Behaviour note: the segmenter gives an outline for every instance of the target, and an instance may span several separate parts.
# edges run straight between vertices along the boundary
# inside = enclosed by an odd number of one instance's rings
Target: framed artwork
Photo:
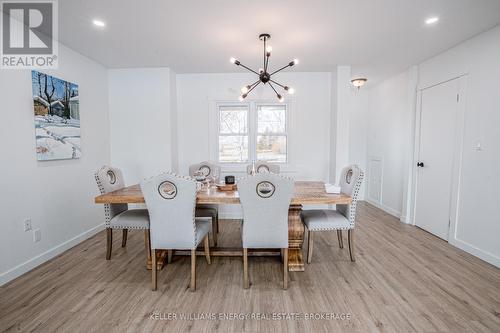
[[[80,118],[78,85],[37,71],[32,71],[32,84],[34,115],[36,138],[36,154],[39,161],[71,159],[77,159],[81,157]]]

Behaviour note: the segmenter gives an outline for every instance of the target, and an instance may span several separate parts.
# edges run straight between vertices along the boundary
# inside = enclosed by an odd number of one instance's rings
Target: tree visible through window
[[[286,106],[282,105],[274,105],[268,106],[264,105],[257,107],[257,139],[256,152],[257,160],[280,163],[285,163],[287,160],[287,148],[286,113]]]
[[[235,163],[248,161],[248,107],[221,106],[219,109],[219,162],[231,162]]]

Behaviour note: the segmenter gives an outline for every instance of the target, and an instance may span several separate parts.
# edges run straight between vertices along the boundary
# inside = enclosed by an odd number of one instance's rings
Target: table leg
[[[305,229],[300,217],[300,214],[302,210],[302,205],[291,205],[289,209],[288,218],[289,238],[289,242],[288,261],[289,271],[304,271],[305,269],[302,253],[302,246],[304,241]]]

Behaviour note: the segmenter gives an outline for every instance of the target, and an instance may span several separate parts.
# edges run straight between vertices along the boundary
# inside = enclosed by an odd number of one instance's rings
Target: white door
[[[443,239],[448,240],[448,233],[450,221],[450,211],[453,163],[456,138],[455,134],[457,122],[458,106],[459,78],[422,90],[421,98],[420,141],[417,165],[417,175],[415,225]]]

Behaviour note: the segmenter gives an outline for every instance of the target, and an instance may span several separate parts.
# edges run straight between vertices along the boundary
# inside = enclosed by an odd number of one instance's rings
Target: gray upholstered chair
[[[249,288],[248,267],[248,249],[257,248],[278,248],[282,249],[284,266],[283,264],[283,288],[288,289],[288,216],[289,206],[293,195],[294,185],[294,181],[271,173],[261,173],[254,176],[248,176],[238,182],[238,190],[243,210],[243,226],[242,230],[243,252],[244,278],[244,289]]]
[[[209,218],[196,218],[194,214],[196,201],[197,183],[193,179],[169,173],[165,173],[140,182],[141,188],[150,217],[150,230],[152,266],[152,289],[157,290],[157,279],[156,250],[160,249],[169,250],[191,250],[191,277],[190,288],[192,292],[196,289],[196,248],[203,240],[206,259],[209,265],[211,263],[209,251],[208,234],[210,227]]]
[[[105,223],[107,235],[107,244],[106,259],[110,260],[112,251],[113,229],[122,229],[122,247],[126,247],[128,229],[137,229],[144,230],[146,234],[146,239],[149,239],[149,217],[147,209],[133,209],[129,210],[127,204],[104,204],[105,218]],[[125,186],[123,176],[121,170],[108,166],[104,166],[95,173],[95,178],[101,194],[104,194],[118,190]],[[146,249],[149,251],[149,247]]]
[[[212,230],[211,234],[212,238],[213,246],[217,246],[217,235],[219,231],[218,218],[218,205],[213,205],[204,204],[202,205],[197,205],[196,210],[196,217],[210,217],[212,221]],[[205,161],[200,163],[194,164],[189,167],[189,173],[190,177],[194,177],[196,172],[200,172],[206,177],[214,177],[215,182],[218,183],[220,180],[221,173],[221,169],[219,165],[208,161]]]
[[[343,248],[342,230],[348,230],[348,241],[350,257],[351,261],[355,262],[354,249],[354,235],[356,208],[360,189],[364,176],[363,171],[356,165],[352,165],[343,169],[341,173],[340,180],[341,192],[352,196],[352,203],[348,205],[336,205],[337,210],[306,210],[301,213],[302,220],[308,230],[308,246],[307,263],[311,263],[313,250],[313,233],[320,231],[337,231],[337,234],[340,248]]]
[[[279,174],[280,172],[280,166],[276,164],[267,163],[267,162],[258,161],[255,163],[255,167],[256,173],[270,173]],[[250,165],[247,165],[247,174],[250,175],[252,171],[252,164],[248,164]]]

